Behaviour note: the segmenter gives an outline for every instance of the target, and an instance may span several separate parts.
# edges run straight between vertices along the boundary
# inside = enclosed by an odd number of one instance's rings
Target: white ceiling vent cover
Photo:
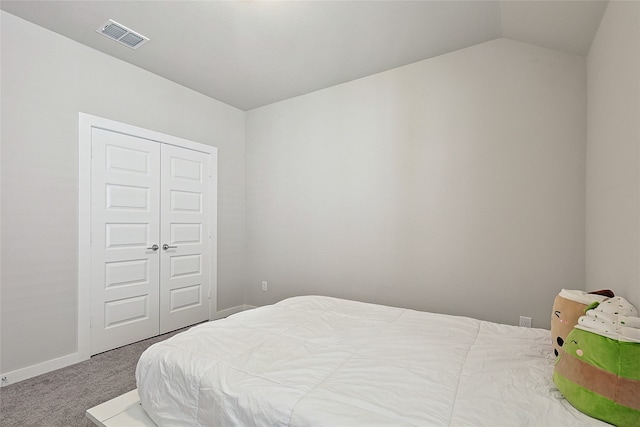
[[[95,31],[118,42],[135,50],[150,40],[146,37],[110,19]]]

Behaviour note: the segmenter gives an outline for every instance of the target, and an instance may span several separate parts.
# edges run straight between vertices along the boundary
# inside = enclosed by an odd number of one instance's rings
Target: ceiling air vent
[[[118,42],[130,48],[134,49],[138,48],[147,42],[150,38],[145,37],[110,19],[95,31]]]

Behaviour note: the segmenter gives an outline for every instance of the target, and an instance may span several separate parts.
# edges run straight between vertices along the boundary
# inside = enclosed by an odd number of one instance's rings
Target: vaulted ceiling
[[[251,109],[501,37],[534,44],[576,55],[586,56],[607,5],[607,1],[481,1],[395,1],[53,1],[3,0],[0,5],[3,10],[115,57],[243,110]],[[95,31],[109,18],[149,38],[149,42],[135,51],[99,34]]]

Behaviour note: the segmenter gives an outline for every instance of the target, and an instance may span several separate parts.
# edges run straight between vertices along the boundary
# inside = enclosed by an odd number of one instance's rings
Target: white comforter
[[[553,358],[549,331],[503,325],[467,318],[428,313],[324,297],[297,297],[198,326],[151,347],[141,356],[136,373],[139,393],[143,408],[159,426],[218,426],[329,426],[600,426],[607,425],[576,411],[559,393],[552,382]]]

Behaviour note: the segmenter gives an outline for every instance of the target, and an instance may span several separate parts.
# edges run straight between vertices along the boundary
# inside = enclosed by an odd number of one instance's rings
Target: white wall
[[[618,294],[627,298],[635,305],[640,307],[640,2],[611,1],[608,6],[587,58],[588,94],[586,206],[586,277],[587,289],[611,288]]]
[[[533,316],[534,326],[548,327],[553,298],[561,288],[584,288],[584,203],[586,87],[585,59],[505,39],[500,39],[251,111],[246,117],[246,156],[248,281],[245,303],[259,306],[291,295],[314,293],[464,315],[517,325],[519,315]],[[260,291],[261,279],[269,281],[269,292]]]
[[[236,109],[3,12],[1,16],[2,161],[1,166],[2,269],[1,284],[1,373],[7,373],[76,352],[77,317],[78,201],[78,111],[135,125],[218,147],[218,310],[243,304],[245,221],[244,191],[245,187],[244,112]]]
[[[269,303],[291,295],[317,293],[516,323],[520,314],[534,317],[534,326],[549,327],[549,308],[559,288],[584,288],[586,267],[587,289],[611,287],[640,306],[640,217],[638,4],[611,2],[588,59],[587,249],[585,266],[585,197],[586,84],[585,59],[505,39],[497,40],[248,112],[245,155],[245,113],[2,12],[1,289],[1,373],[15,370],[75,352],[77,256],[77,112],[82,111],[219,147],[218,308]],[[269,293],[260,292],[260,280],[269,280]],[[245,274],[245,250],[249,256]]]

